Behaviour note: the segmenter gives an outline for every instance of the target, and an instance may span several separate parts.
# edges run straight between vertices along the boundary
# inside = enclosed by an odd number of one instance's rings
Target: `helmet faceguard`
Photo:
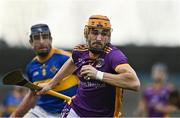
[[[41,43],[41,45],[43,48],[47,48],[43,50],[38,49],[34,49],[35,52],[38,56],[43,57],[47,56],[49,53],[52,47],[51,48],[51,43],[52,39],[50,30],[48,26],[49,25],[43,24],[35,24],[37,25],[33,25],[31,28],[30,40],[29,41],[32,45],[33,41],[34,40],[36,39],[38,35],[44,36],[48,36],[50,41],[50,43],[44,46],[43,44],[43,47]]]
[[[90,30],[94,29],[98,29],[107,30],[109,33],[109,40],[106,42],[105,42],[107,46],[110,42],[110,38],[112,30],[111,26],[110,21],[107,17],[108,16],[96,15],[92,15],[89,19],[89,20],[87,24],[86,26],[85,24],[84,32],[84,36],[86,39],[86,41],[89,46],[89,50],[94,53],[98,53],[97,54],[102,52],[103,50],[104,52],[104,48],[106,47],[104,47],[101,49],[96,48],[92,48],[90,45],[91,40],[88,40],[88,35],[90,32]]]
[[[33,25],[31,28],[30,40],[31,42],[33,38],[33,34],[34,35],[41,33],[48,33],[49,35],[49,39],[52,40],[51,33],[49,28],[48,25],[44,24],[35,24],[37,25]]]

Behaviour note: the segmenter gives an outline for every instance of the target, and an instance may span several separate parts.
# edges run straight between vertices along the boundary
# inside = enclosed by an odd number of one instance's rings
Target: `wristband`
[[[104,73],[105,72],[97,71],[96,78],[98,80],[102,81]]]

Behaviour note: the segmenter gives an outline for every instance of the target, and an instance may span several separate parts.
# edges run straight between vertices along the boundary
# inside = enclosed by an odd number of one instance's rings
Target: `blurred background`
[[[145,85],[152,81],[150,73],[152,65],[157,62],[162,62],[167,64],[169,72],[168,81],[172,83],[180,90],[179,86],[180,84],[180,1],[176,0],[0,0],[0,74],[1,78],[5,73],[14,69],[20,68],[24,70],[27,63],[32,59],[34,55],[30,48],[29,41],[29,31],[31,26],[38,23],[46,23],[50,27],[53,39],[53,45],[57,48],[71,51],[74,46],[81,43],[86,43],[83,34],[83,28],[89,16],[95,14],[107,15],[110,18],[113,30],[111,39],[111,43],[115,45],[125,53],[129,59],[129,62],[136,71],[140,79],[142,90]],[[123,116],[132,116],[133,111],[137,108],[137,104],[142,92],[137,93],[125,90],[123,100]],[[0,104],[3,103],[3,100],[7,93],[12,90],[12,86],[3,86],[0,80]],[[179,112],[170,115],[173,116],[180,116]]]

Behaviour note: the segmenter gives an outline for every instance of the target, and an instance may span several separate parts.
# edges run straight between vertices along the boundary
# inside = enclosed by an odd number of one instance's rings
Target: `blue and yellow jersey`
[[[36,84],[41,83],[45,83],[51,80],[58,71],[67,60],[68,60],[69,56],[71,56],[71,53],[61,50],[53,48],[52,48],[49,54],[46,58],[42,59],[37,56],[28,64],[26,69],[27,75],[30,81]],[[38,105],[44,109],[46,111],[50,113],[60,113],[63,108],[65,104],[64,100],[47,94],[43,94],[45,95],[41,95],[37,102],[37,106]],[[67,77],[62,79],[59,83],[53,90],[71,97],[75,95],[76,93],[77,85],[79,80],[78,79],[75,75],[71,75]]]

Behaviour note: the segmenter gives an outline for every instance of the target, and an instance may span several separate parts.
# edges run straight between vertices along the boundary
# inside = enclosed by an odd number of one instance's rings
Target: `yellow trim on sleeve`
[[[115,67],[115,71],[118,72],[119,68],[126,66],[130,67],[128,66],[131,66],[127,63],[123,64],[120,64]]]
[[[60,54],[65,55],[69,57],[71,57],[72,54],[70,52],[59,49],[55,48],[52,48],[49,54],[47,54],[49,55],[43,58],[41,56],[41,58],[38,56],[36,56],[33,60],[37,59],[40,63],[42,63],[46,61],[50,58],[52,57],[52,55],[56,53],[56,54]]]
[[[5,111],[5,112],[12,113],[15,111],[18,105],[17,106],[15,105],[11,106],[8,106],[6,110]]]
[[[79,81],[78,77],[74,75],[69,75],[71,76],[66,76],[68,77],[61,79],[63,80],[60,80],[58,85],[54,88],[51,90],[58,91],[62,91],[72,87],[78,84],[79,82]],[[34,82],[34,84],[46,83],[50,81],[51,79],[50,77],[50,79],[38,81]]]
[[[69,57],[72,56],[72,53],[64,50],[59,49],[55,49],[54,53],[65,55]]]

